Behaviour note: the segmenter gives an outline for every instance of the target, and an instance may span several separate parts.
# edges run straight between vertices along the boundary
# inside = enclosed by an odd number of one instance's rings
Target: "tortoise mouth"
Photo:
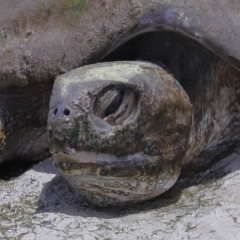
[[[170,161],[163,163],[159,160],[159,156],[150,156],[139,154],[135,154],[127,156],[119,157],[109,154],[90,152],[83,152],[85,151],[72,154],[68,154],[60,152],[53,155],[53,164],[64,176],[71,186],[93,203],[101,206],[120,205],[128,203],[133,203],[146,200],[157,196],[169,189],[176,181],[180,172],[180,167]]]
[[[131,178],[141,176],[146,176],[147,179],[149,176],[158,175],[163,171],[164,167],[163,163],[160,161],[160,156],[152,156],[140,154],[135,154],[124,156],[116,156],[112,154],[93,152],[80,151],[80,152],[68,154],[67,153],[59,152],[53,155],[53,163],[56,168],[65,173],[77,170],[79,174],[83,175],[91,173],[93,175],[100,177],[127,178]]]

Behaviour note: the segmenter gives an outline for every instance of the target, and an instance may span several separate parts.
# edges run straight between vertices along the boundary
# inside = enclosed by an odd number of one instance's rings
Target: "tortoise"
[[[3,0],[0,16],[0,76],[1,105],[0,128],[0,162],[24,159],[34,161],[43,159],[52,152],[54,166],[62,173],[71,185],[93,203],[102,206],[128,204],[143,201],[159,195],[172,187],[180,175],[189,175],[206,168],[232,153],[239,145],[239,68],[240,50],[238,46],[240,34],[238,10],[237,3],[227,0],[216,3],[212,1],[153,1],[62,1],[31,1]],[[13,11],[5,11],[9,7]]]

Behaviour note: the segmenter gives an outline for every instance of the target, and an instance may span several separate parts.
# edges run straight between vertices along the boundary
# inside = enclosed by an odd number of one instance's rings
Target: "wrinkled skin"
[[[165,0],[137,1],[78,1],[2,0],[0,12],[0,99],[1,104],[0,121],[0,162],[8,160],[21,159],[41,160],[49,154],[46,130],[48,106],[54,80],[59,74],[67,73],[57,78],[53,91],[48,118],[48,133],[50,150],[54,155],[54,165],[63,173],[70,183],[91,201],[100,205],[123,204],[136,202],[157,196],[172,186],[182,170],[183,174],[193,173],[228,155],[239,145],[239,70],[240,48],[239,3],[232,1],[176,1]],[[116,70],[118,63],[108,63],[88,66],[66,73],[81,66],[100,62],[113,62],[120,61],[132,61],[120,63],[122,71]],[[96,77],[96,71],[105,67],[109,73],[117,71],[114,76],[105,74]],[[129,103],[124,111],[124,103]],[[136,67],[141,73],[135,72]]]
[[[179,176],[181,160],[185,153],[191,124],[191,105],[187,95],[178,83],[173,77],[157,66],[152,64],[135,62],[117,62],[115,63],[104,63],[97,65],[90,65],[73,71],[58,78],[54,87],[50,105],[50,112],[48,122],[48,131],[51,150],[54,155],[54,165],[64,174],[71,184],[93,202],[97,204],[118,204],[134,202],[138,199],[144,200],[157,196],[171,187]],[[119,107],[108,110],[112,100],[108,102],[111,97],[111,93],[115,93],[116,88],[123,92],[122,102]],[[107,102],[106,107],[103,102]]]

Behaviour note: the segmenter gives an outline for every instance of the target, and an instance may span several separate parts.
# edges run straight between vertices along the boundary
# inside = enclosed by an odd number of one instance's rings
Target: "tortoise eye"
[[[136,109],[137,103],[137,97],[135,92],[130,88],[124,88],[116,86],[110,86],[104,91],[100,92],[95,101],[93,105],[93,112],[96,117],[101,119],[105,122],[111,125],[114,125],[121,124],[130,117],[130,116],[134,109]]]
[[[121,90],[117,92],[117,94],[113,100],[109,105],[105,111],[104,116],[105,117],[106,117],[112,114],[117,111],[121,104],[123,100],[124,93],[123,90]]]
[[[106,91],[100,94],[95,102],[94,107],[95,114],[99,117],[103,119],[114,113],[116,111],[117,111],[123,100],[124,92],[122,89],[114,88],[113,89],[109,89]]]

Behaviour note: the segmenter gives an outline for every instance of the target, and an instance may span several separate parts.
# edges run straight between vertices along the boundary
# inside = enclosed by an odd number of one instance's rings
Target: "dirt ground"
[[[240,239],[240,153],[234,153],[211,168],[207,171],[190,178],[179,180],[171,190],[156,199],[132,206],[107,208],[96,207],[87,203],[82,197],[75,194],[62,177],[58,175],[52,165],[50,158],[36,165],[16,179],[8,181],[0,180],[0,239],[19,239],[23,240],[42,239],[113,239],[205,239],[228,239]]]

